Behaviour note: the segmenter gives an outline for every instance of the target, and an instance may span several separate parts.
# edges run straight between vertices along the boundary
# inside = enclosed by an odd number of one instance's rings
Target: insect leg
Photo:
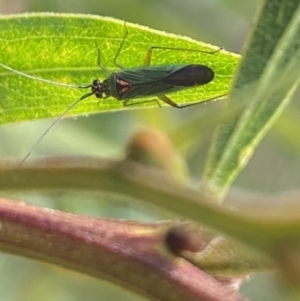
[[[97,65],[103,70],[109,74],[113,73],[107,68],[103,65],[101,63],[101,50],[98,45],[96,41],[95,43],[97,50]]]
[[[123,46],[128,34],[128,30],[126,24],[126,22],[124,22],[125,33],[122,40],[118,50],[115,56],[114,60],[114,64],[121,69],[125,69],[125,67],[121,64],[119,63],[117,59],[120,54],[123,47]]]
[[[125,69],[125,67],[121,64],[119,63],[117,59],[120,54],[127,36],[128,34],[128,30],[126,24],[126,22],[124,22],[125,33],[120,44],[119,49],[118,49],[116,54],[114,58],[114,64],[121,69]],[[97,56],[97,65],[106,72],[110,74],[112,73],[110,70],[103,65],[101,63],[101,50],[96,42],[95,43],[95,44],[97,48],[98,55]]]
[[[191,52],[195,52],[209,54],[214,54],[222,50],[223,48],[221,47],[216,50],[212,51],[204,51],[195,49],[181,48],[172,47],[158,46],[153,46],[149,48],[146,54],[144,62],[144,65],[150,65],[153,52],[154,49],[172,50],[185,51]]]
[[[147,103],[156,102],[160,108],[161,106],[157,99],[142,101],[131,103],[129,103],[130,99],[125,100],[123,101],[123,105],[127,107],[128,106],[143,104]]]
[[[222,94],[224,95],[219,95],[219,96],[204,100],[205,101],[194,102],[196,103],[191,103],[187,104],[179,105],[173,101],[168,97],[165,95],[160,95],[158,96],[159,98],[160,99],[171,106],[179,109],[188,107],[193,106],[198,104],[202,104],[210,101],[215,100],[222,97],[229,95],[227,94]]]

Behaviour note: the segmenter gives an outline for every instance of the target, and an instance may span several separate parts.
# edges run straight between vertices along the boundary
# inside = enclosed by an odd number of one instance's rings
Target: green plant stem
[[[93,191],[125,194],[147,203],[170,211],[178,215],[208,226],[235,238],[270,255],[273,254],[274,247],[282,241],[292,241],[299,244],[300,218],[296,212],[293,217],[281,215],[267,216],[257,216],[250,212],[236,213],[219,206],[210,204],[203,197],[199,196],[199,192],[176,182],[167,174],[133,163],[124,161],[114,161],[91,158],[76,158],[57,158],[50,160],[38,161],[32,164],[25,164],[22,168],[13,164],[0,165],[0,190],[20,191],[33,190],[37,191],[58,189],[60,190]]]

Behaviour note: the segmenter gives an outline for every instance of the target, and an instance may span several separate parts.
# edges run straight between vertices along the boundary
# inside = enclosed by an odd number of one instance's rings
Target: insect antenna
[[[49,80],[34,76],[28,74],[21,71],[19,71],[8,66],[2,63],[0,63],[0,65],[1,67],[14,73],[30,79],[31,79],[43,82],[53,85],[67,87],[74,88],[78,88],[78,85],[70,84],[61,83]]]
[[[39,144],[46,135],[62,118],[73,108],[79,103],[86,98],[90,97],[92,95],[96,93],[94,92],[90,92],[86,94],[85,94],[80,98],[72,104],[60,115],[59,116],[45,131],[31,148],[30,150],[22,160],[19,164],[20,165],[22,165],[25,161],[31,154],[33,151]],[[93,86],[91,85],[87,85],[89,86],[75,86],[78,88],[89,88]]]
[[[46,130],[40,137],[19,164],[20,165],[22,165],[25,161],[31,154],[33,151],[39,144],[45,136],[62,118],[80,102],[84,99],[96,93],[97,91],[95,90],[91,90],[93,91],[85,94],[80,98],[68,107]],[[0,63],[0,67],[1,67],[16,74],[20,75],[24,77],[42,82],[53,85],[66,87],[73,88],[84,88],[82,89],[94,87],[93,86],[93,84],[83,85],[78,85],[62,83],[57,82],[30,75],[21,71],[12,68],[2,63]]]

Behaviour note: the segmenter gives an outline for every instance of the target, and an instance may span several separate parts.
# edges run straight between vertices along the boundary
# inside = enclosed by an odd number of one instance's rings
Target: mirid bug
[[[93,95],[100,99],[105,99],[112,97],[123,102],[123,106],[127,106],[156,101],[159,105],[158,99],[128,103],[132,99],[154,96],[173,107],[181,109],[210,101],[219,97],[225,96],[226,94],[222,95],[202,101],[187,104],[179,105],[164,94],[170,93],[189,88],[209,84],[214,78],[214,72],[209,66],[198,64],[177,64],[155,65],[150,65],[153,50],[158,49],[175,50],[213,54],[221,50],[221,48],[215,51],[207,52],[199,50],[158,46],[150,47],[147,52],[143,66],[131,68],[124,68],[117,60],[120,54],[127,36],[128,31],[125,23],[125,33],[114,59],[114,64],[120,68],[120,71],[112,72],[100,63],[100,49],[96,43],[98,53],[97,62],[100,68],[111,74],[102,82],[98,79],[94,79],[92,84],[84,85],[71,85],[59,83],[36,77],[30,75],[14,69],[0,62],[0,66],[8,70],[23,76],[33,79],[52,84],[69,87],[75,87],[83,89],[89,88],[92,90],[85,94],[66,109],[48,128],[41,136],[23,159],[20,164],[24,162],[45,136],[55,125],[59,121],[73,108],[81,101]]]

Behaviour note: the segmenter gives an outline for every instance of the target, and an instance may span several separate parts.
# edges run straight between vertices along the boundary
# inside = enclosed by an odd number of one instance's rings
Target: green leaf
[[[268,130],[274,123],[288,103],[299,81],[300,75],[300,6],[298,0],[283,2],[279,0],[270,0],[262,3],[254,30],[241,65],[239,74],[235,82],[235,88],[230,96],[230,103],[220,125],[207,163],[203,188],[211,195],[212,193],[219,202],[227,191],[230,185],[240,171],[248,162],[257,146]],[[243,100],[245,104],[243,110],[237,107]]]
[[[101,63],[111,71],[118,70],[113,61],[125,33],[124,22],[116,19],[87,15],[56,14],[44,13],[42,14],[27,14],[12,16],[1,16],[0,21],[0,86],[0,124],[16,121],[57,116],[89,90],[63,87],[49,84],[20,75],[4,68],[6,66],[33,76],[56,82],[76,85],[89,84],[96,78],[103,80],[110,75],[97,67],[97,54],[96,41],[101,49]],[[239,59],[237,55],[222,51],[212,55],[194,52],[163,50],[154,50],[151,64],[194,63],[200,63],[210,66],[215,72],[215,79],[210,83],[202,87],[183,91],[172,95],[172,99],[178,103],[193,102],[219,96],[228,92]],[[143,65],[146,53],[150,46],[164,46],[194,49],[205,51],[215,50],[216,47],[187,38],[153,30],[142,26],[126,23],[129,33],[119,58],[119,62],[126,67],[135,67]],[[82,114],[119,109],[124,109],[120,102],[112,98],[99,101],[93,97],[89,97],[74,108],[70,114]],[[151,103],[146,106],[158,104]]]

